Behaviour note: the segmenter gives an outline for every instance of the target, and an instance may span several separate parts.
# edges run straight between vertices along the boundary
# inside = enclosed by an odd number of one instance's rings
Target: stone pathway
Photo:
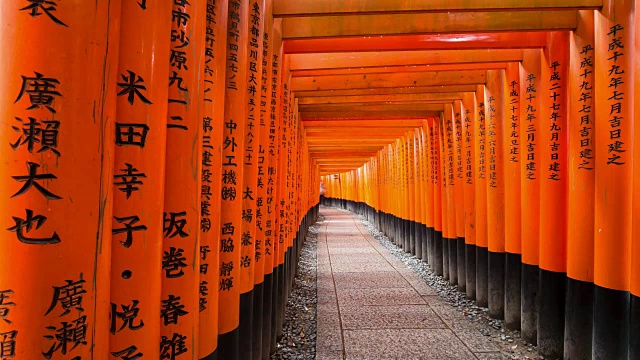
[[[354,215],[337,209],[321,207],[325,220],[318,235],[317,293],[318,297],[316,360],[350,359],[438,359],[509,359],[472,324],[437,294],[409,268],[383,247]]]

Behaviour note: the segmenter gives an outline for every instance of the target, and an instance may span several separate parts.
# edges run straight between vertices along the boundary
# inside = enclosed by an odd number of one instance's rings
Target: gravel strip
[[[311,360],[315,359],[316,349],[317,323],[316,319],[317,309],[317,235],[320,229],[323,218],[321,214],[317,223],[310,227],[301,251],[298,274],[294,281],[291,295],[287,303],[283,333],[283,337],[277,345],[277,349],[270,359],[290,359]]]
[[[476,325],[481,333],[489,338],[493,342],[500,346],[502,353],[513,359],[544,359],[537,352],[537,347],[526,342],[521,338],[519,331],[512,331],[504,328],[501,320],[492,319],[488,313],[488,309],[476,305],[473,301],[466,299],[466,295],[458,291],[456,286],[450,285],[448,281],[432,272],[430,266],[395,245],[371,223],[362,216],[357,215],[364,225],[379,242],[395,256],[410,268],[444,299],[454,307],[470,321]]]

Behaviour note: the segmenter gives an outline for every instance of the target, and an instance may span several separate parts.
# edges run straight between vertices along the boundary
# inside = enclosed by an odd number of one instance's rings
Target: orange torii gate
[[[337,184],[332,175],[326,175],[328,203],[340,205],[333,197],[366,203],[348,208],[361,209],[398,245],[415,254],[412,240],[426,242],[427,257],[419,256],[480,304],[488,305],[492,316],[505,319],[508,327],[522,330],[524,338],[538,344],[541,354],[574,358],[618,358],[637,355],[638,301],[634,291],[638,261],[632,206],[632,178],[628,167],[633,154],[625,146],[635,146],[629,120],[633,107],[626,104],[634,93],[631,64],[635,64],[631,33],[636,25],[631,14],[633,3],[607,3],[604,11],[582,10],[576,13],[574,31],[549,32],[543,49],[523,49],[518,62],[507,62],[505,67],[487,68],[485,81],[474,90],[459,89],[462,99],[443,100],[443,111],[426,129],[427,162],[421,162],[406,156],[404,150],[424,140],[419,132],[392,142],[361,169],[371,169],[376,162],[388,164],[378,174],[394,201],[378,203],[349,189],[363,174],[355,169]],[[349,62],[348,57],[318,58],[318,63],[308,66],[313,54],[299,54],[300,76],[314,77],[313,68],[321,69],[320,75],[356,75],[359,71],[337,72]],[[360,103],[380,96],[380,101],[395,104],[417,97],[360,91],[356,84],[348,95],[337,86],[338,96],[358,97]],[[429,231],[422,237],[411,230],[423,222],[417,216],[423,207],[436,209],[433,241]],[[313,92],[303,87],[304,103],[336,103],[322,100],[331,94],[321,88]],[[375,66],[389,66],[393,60],[375,54],[360,74],[375,73]],[[425,194],[412,182],[416,174],[431,173]],[[319,36],[318,30],[300,27],[294,32],[297,39]],[[450,239],[467,236],[464,258],[456,255],[461,246]],[[462,139],[458,139],[457,116],[461,118]],[[612,191],[613,200],[604,201],[605,191]],[[396,91],[406,88],[399,75]],[[456,181],[464,182],[464,190],[458,194]],[[319,40],[315,40],[326,50],[332,46]],[[421,95],[424,104],[435,98]],[[458,233],[458,219],[462,219],[462,232]],[[362,115],[362,109],[354,108],[354,114]],[[457,159],[460,140],[462,159]],[[605,227],[617,235],[606,235]],[[430,229],[430,215],[424,214]],[[336,71],[329,73],[334,60]],[[350,35],[359,31],[349,27]],[[364,60],[366,55],[352,55]],[[417,95],[429,92],[414,90]]]
[[[639,126],[634,126],[640,60],[638,56],[636,0],[387,1],[253,0],[152,1],[102,0],[87,2],[18,0],[0,3],[0,29],[5,56],[0,61],[0,198],[0,359],[160,358],[177,359],[268,359],[282,334],[284,313],[307,228],[317,218],[320,181],[326,186],[325,202],[364,214],[399,246],[419,258],[512,329],[518,329],[544,356],[586,359],[640,358],[640,165]],[[76,334],[72,342],[61,334],[70,329]]]

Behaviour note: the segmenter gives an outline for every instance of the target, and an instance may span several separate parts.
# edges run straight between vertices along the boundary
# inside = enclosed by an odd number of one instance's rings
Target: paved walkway
[[[324,207],[320,210],[325,219],[318,237],[318,260],[317,359],[435,359],[509,359],[498,352],[498,348],[485,337],[456,310],[437,295],[427,284],[380,244],[354,215],[337,209]]]

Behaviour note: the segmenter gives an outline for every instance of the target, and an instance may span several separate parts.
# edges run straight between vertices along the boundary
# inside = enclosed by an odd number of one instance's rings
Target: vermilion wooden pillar
[[[487,81],[485,90],[486,152],[486,160],[488,164],[486,175],[487,209],[487,234],[489,247],[488,260],[488,286],[489,290],[488,297],[489,313],[493,318],[504,319],[505,271],[505,215],[504,211],[505,203],[504,193],[505,189],[504,181],[503,144],[502,134],[505,130],[503,126],[505,79],[504,70],[487,70]]]
[[[425,239],[424,210],[425,197],[423,183],[423,169],[422,144],[421,129],[419,128],[415,128],[413,133],[414,149],[414,164],[415,170],[414,174],[416,191],[416,225],[414,234],[416,245],[416,257],[419,259],[426,259],[423,256],[423,252]]]
[[[200,235],[201,174],[202,118],[204,114],[204,86],[200,70],[204,63],[204,49],[202,45],[205,34],[206,7],[204,2],[183,3],[174,1],[170,16],[172,33],[169,58],[165,59],[169,64],[169,86],[168,101],[164,219],[164,242],[162,260],[162,289],[160,315],[161,320],[160,357],[180,356],[197,358],[199,351],[198,337],[199,329],[200,251],[199,239]],[[184,38],[183,33],[190,35]]]
[[[411,189],[413,196],[410,200],[412,208],[412,211],[410,215],[411,221],[411,229],[410,238],[412,239],[411,252],[413,255],[417,257],[419,247],[418,243],[420,238],[417,232],[419,225],[420,207],[419,209],[420,193],[419,184],[417,180],[418,170],[416,163],[417,159],[416,155],[417,147],[415,135],[415,131],[411,131],[408,136],[409,150],[409,172]]]
[[[430,129],[428,119],[423,124],[421,132],[423,146],[422,151],[423,168],[424,196],[424,205],[426,232],[426,239],[425,243],[426,249],[426,258],[423,254],[423,260],[429,263],[431,267],[435,269],[433,262],[433,251],[434,223],[434,209],[433,205],[434,201],[433,186],[433,174],[431,170],[431,158]]]
[[[223,135],[225,126],[224,117],[227,40],[228,0],[207,0],[206,36],[204,43],[204,66],[201,70],[204,87],[204,113],[201,121],[203,134],[200,204],[200,268],[199,309],[200,313],[199,334],[199,358],[205,360],[217,359],[218,354],[219,272],[220,238],[221,201],[222,175],[222,157]]]
[[[267,218],[265,226],[265,253],[266,257],[265,272],[266,279],[270,277],[272,285],[272,297],[271,302],[267,301],[264,307],[271,306],[264,312],[270,314],[270,337],[265,337],[263,341],[263,349],[271,349],[267,352],[263,351],[263,359],[268,359],[272,350],[276,348],[276,318],[277,294],[279,286],[278,255],[278,244],[276,235],[277,229],[277,218],[276,201],[278,177],[278,145],[279,133],[278,109],[280,102],[279,92],[281,88],[282,69],[281,65],[282,53],[282,43],[280,31],[280,21],[274,21],[273,28],[271,34],[273,41],[270,63],[271,71],[268,75],[270,79],[269,98],[269,120],[268,124],[269,130],[268,156],[270,165],[267,171],[266,210]],[[335,199],[339,197],[335,182],[333,182]]]
[[[117,130],[122,136],[122,129],[141,129],[146,138],[138,145],[124,144],[117,138],[118,145],[115,152],[112,240],[109,354],[116,358],[138,354],[156,358],[160,356],[158,344],[150,339],[160,339],[161,314],[161,289],[163,270],[163,214],[165,179],[165,158],[167,142],[167,121],[170,45],[172,3],[158,3],[144,7],[134,2],[123,2],[121,11],[122,19],[120,33],[118,94],[116,121]]]
[[[635,1],[606,1],[601,12],[595,12],[595,92],[598,99],[603,99],[596,104],[595,141],[595,212],[594,227],[595,231],[594,274],[595,289],[594,300],[594,333],[592,354],[594,358],[626,358],[628,354],[629,332],[629,298],[632,216],[632,184],[634,140],[633,136],[635,117],[633,105],[634,93],[633,85],[635,53]]]
[[[262,37],[265,13],[264,0],[249,0],[250,19],[247,24],[248,48],[247,76],[245,80],[247,88],[246,102],[247,114],[245,125],[243,131],[245,136],[244,153],[241,163],[243,167],[242,204],[240,277],[240,359],[253,359],[254,301],[254,282],[256,243],[256,207],[258,167],[260,144],[260,133],[262,128],[260,124],[260,102],[262,82]]]
[[[222,149],[222,171],[220,228],[216,231],[220,231],[219,304],[219,358],[232,360],[240,359],[239,315],[240,307],[242,228],[242,204],[244,177],[243,167],[245,147],[245,126],[247,115],[247,99],[248,85],[247,81],[248,47],[249,0],[234,0],[229,2],[228,10],[226,72],[225,81],[224,126]]]
[[[447,116],[447,112],[445,111],[443,116],[436,119],[439,129],[437,136],[439,151],[439,160],[440,180],[439,188],[435,191],[439,191],[441,196],[441,201],[440,206],[442,217],[442,250],[438,255],[442,257],[443,269],[443,277],[446,281],[450,279],[449,249],[450,230],[449,213],[449,200],[447,193],[449,179],[448,172],[447,149],[447,132],[445,119]],[[452,114],[448,116],[451,118]]]
[[[462,292],[466,292],[466,261],[465,226],[464,213],[465,209],[464,204],[464,178],[463,133],[462,122],[463,110],[462,101],[456,100],[453,104],[454,115],[453,119],[454,159],[454,169],[453,171],[455,180],[454,193],[456,228],[456,241],[458,286],[458,290]]]
[[[579,11],[578,26],[570,37],[569,116],[569,190],[567,256],[567,287],[565,321],[564,351],[567,358],[590,358],[592,350],[593,318],[594,225],[595,175],[595,113],[598,103],[595,98],[595,83],[594,15],[594,11]]]
[[[408,240],[406,236],[407,221],[406,217],[407,207],[407,187],[405,169],[405,156],[406,152],[405,145],[405,141],[404,137],[400,137],[396,142],[396,152],[393,161],[397,162],[396,170],[397,172],[399,186],[398,187],[398,215],[397,238],[400,246],[406,253],[408,246]]]
[[[432,254],[432,266],[437,275],[443,275],[444,271],[442,242],[443,236],[443,222],[444,220],[441,205],[442,201],[441,188],[442,177],[440,155],[440,130],[439,119],[431,117],[429,120],[429,125],[430,131],[429,135],[430,141],[430,164],[432,176],[434,226],[434,230]]]
[[[275,200],[274,240],[276,248],[275,254],[276,257],[274,265],[278,274],[277,290],[275,292],[274,305],[276,340],[279,340],[283,334],[282,327],[284,315],[283,303],[284,295],[286,291],[286,283],[285,254],[287,247],[285,243],[286,234],[284,224],[286,215],[284,207],[285,178],[286,156],[286,133],[288,129],[286,115],[283,109],[288,100],[288,85],[285,86],[288,76],[286,69],[286,62],[284,58],[280,58],[282,65],[280,69],[281,74],[279,92],[277,93],[278,101],[278,105],[276,109],[276,113],[278,125],[278,138],[276,139],[277,157],[277,164],[275,168],[278,177],[275,186]],[[349,187],[345,177],[341,174],[339,185],[341,189],[341,199],[345,199],[346,191]]]
[[[266,204],[270,161],[269,152],[270,120],[269,111],[272,62],[271,62],[273,42],[272,29],[273,25],[272,10],[272,1],[268,0],[265,2],[264,17],[264,30],[262,35],[261,74],[261,80],[259,106],[259,123],[260,131],[257,155],[257,164],[258,168],[257,177],[256,209],[255,216],[256,225],[255,248],[255,266],[254,281],[256,289],[256,299],[254,299],[254,306],[253,359],[259,360],[264,357],[263,352],[269,353],[269,349],[262,344],[269,344],[263,340],[270,337],[271,327],[270,318],[271,314],[270,309],[272,290],[271,276],[272,272],[272,254],[271,249],[267,252],[267,238],[266,234],[268,217]]]
[[[521,189],[522,139],[520,133],[521,123],[521,110],[520,93],[521,81],[518,63],[508,63],[505,72],[505,80],[503,98],[504,114],[502,124],[502,145],[504,169],[505,205],[504,209],[505,219],[505,249],[506,253],[505,274],[505,324],[507,328],[519,330],[521,326],[521,269],[522,265],[521,222]]]
[[[404,249],[406,253],[411,253],[412,240],[411,233],[412,199],[413,191],[410,182],[411,175],[409,166],[410,162],[409,134],[407,132],[401,139],[401,151],[400,149],[401,157],[401,170],[403,185],[403,195],[402,199],[403,203],[402,217],[403,225],[403,230]]]
[[[56,2],[45,11],[36,3],[0,2],[3,54],[12,54],[3,58],[0,70],[1,111],[0,130],[2,169],[0,177],[1,278],[0,293],[3,300],[3,319],[0,323],[3,357],[16,359],[63,358],[90,358],[94,353],[105,357],[109,350],[109,288],[111,249],[113,173],[117,83],[120,79],[117,65],[121,2],[107,0],[77,3]],[[65,347],[55,336],[67,327],[79,335]],[[140,141],[126,126],[122,131]],[[126,135],[120,140],[132,139]]]
[[[549,37],[541,63],[540,118],[539,142],[540,146],[540,259],[539,311],[538,318],[538,349],[541,356],[562,357],[563,353],[565,299],[566,281],[566,263],[568,180],[569,175],[568,162],[568,120],[569,34],[565,32],[552,32]]]
[[[444,119],[443,118],[444,130],[444,164],[446,168],[446,183],[447,209],[448,249],[449,273],[450,284],[457,285],[458,281],[457,248],[456,199],[455,200],[456,179],[455,171],[456,161],[455,136],[455,131],[453,107],[451,104],[445,104]]]
[[[408,131],[405,136],[406,162],[405,160],[408,190],[407,193],[408,207],[407,218],[408,232],[406,236],[409,241],[409,247],[404,250],[413,255],[415,255],[415,247],[416,249],[415,238],[416,204],[416,193],[414,173],[415,172],[414,161],[415,154],[414,153],[413,133]]]
[[[479,85],[476,92],[476,97],[478,112],[477,116],[474,136],[475,158],[475,213],[476,235],[476,302],[481,306],[488,307],[488,249],[487,226],[487,190],[486,192],[488,165],[487,157],[488,150],[486,142],[486,113],[485,90],[484,85]]]
[[[466,294],[469,299],[475,300],[476,296],[476,246],[475,187],[475,146],[474,141],[475,137],[477,113],[478,113],[476,99],[474,93],[468,92],[463,94],[462,110],[463,116],[462,130],[463,134],[463,150],[464,208],[465,234],[465,248]]]
[[[631,275],[631,309],[629,358],[631,359],[640,357],[640,220],[640,160],[634,160],[633,189],[633,207],[632,232]],[[634,61],[634,114],[640,113],[640,70],[640,61]],[[633,155],[635,159],[640,159],[640,147],[637,143],[640,139],[640,126],[634,126],[634,141],[636,144],[633,149]],[[634,27],[635,57],[640,47],[640,22],[634,21]]]
[[[520,136],[522,144],[521,185],[521,198],[522,264],[521,301],[521,330],[523,339],[534,344],[537,342],[539,265],[540,217],[540,181],[542,164],[540,152],[543,136],[540,124],[541,60],[541,50],[537,49],[523,50],[523,60],[520,66],[520,85],[522,116],[520,131]]]
[[[455,103],[450,107],[451,113],[450,122],[447,129],[447,163],[448,187],[447,191],[448,203],[448,217],[450,232],[449,252],[451,279],[452,284],[458,285],[458,277],[458,231],[458,207],[463,206],[463,203],[457,203],[457,189],[460,188],[460,182],[457,176],[456,123],[456,110]],[[459,101],[458,103],[458,118],[459,116]],[[446,113],[448,106],[445,106]]]

